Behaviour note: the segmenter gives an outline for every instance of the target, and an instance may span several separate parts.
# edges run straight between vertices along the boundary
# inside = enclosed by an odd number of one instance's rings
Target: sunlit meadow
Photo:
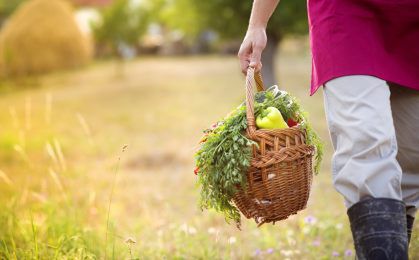
[[[325,141],[327,150],[321,174],[314,178],[312,194],[306,210],[275,225],[265,225],[258,229],[252,220],[243,220],[242,231],[226,223],[221,215],[211,211],[201,211],[197,205],[199,190],[195,183],[193,155],[202,130],[225,114],[244,99],[244,84],[235,58],[214,56],[185,58],[143,58],[122,63],[101,62],[79,71],[64,72],[0,83],[0,244],[0,259],[334,259],[354,259],[354,253],[343,202],[332,187],[330,179],[330,160],[331,150],[323,110],[321,92],[312,97],[308,96],[310,56],[307,52],[287,49],[281,52],[279,81],[281,86],[299,98],[302,104],[310,113],[310,119]],[[410,250],[412,259],[419,259],[419,241],[416,233]]]

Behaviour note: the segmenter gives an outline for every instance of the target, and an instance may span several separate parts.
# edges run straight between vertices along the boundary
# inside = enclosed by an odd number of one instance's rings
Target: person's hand
[[[267,38],[265,28],[249,28],[243,41],[240,48],[238,55],[240,62],[241,69],[244,74],[246,74],[249,67],[255,68],[255,71],[258,72],[260,71],[262,67],[261,58],[261,54],[265,47],[267,42]]]

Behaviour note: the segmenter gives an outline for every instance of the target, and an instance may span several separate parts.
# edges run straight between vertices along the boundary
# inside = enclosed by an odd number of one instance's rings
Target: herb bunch
[[[198,183],[201,187],[200,205],[201,209],[214,209],[219,212],[223,213],[227,222],[231,220],[235,221],[238,226],[240,223],[240,212],[234,204],[232,200],[239,187],[246,189],[246,172],[250,164],[252,146],[257,144],[245,136],[245,132],[247,127],[246,112],[246,107],[243,103],[221,121],[213,125],[211,129],[204,130],[204,136],[201,142],[201,146],[195,156],[198,175]],[[307,120],[307,114],[303,111],[294,97],[284,91],[280,91],[276,96],[270,90],[256,93],[254,108],[256,118],[259,115],[268,107],[274,107],[278,108],[285,120],[291,119],[297,122],[301,128],[305,129],[307,133],[307,144],[315,146],[316,150],[314,172],[318,174],[323,154],[323,146],[321,140],[311,127]]]

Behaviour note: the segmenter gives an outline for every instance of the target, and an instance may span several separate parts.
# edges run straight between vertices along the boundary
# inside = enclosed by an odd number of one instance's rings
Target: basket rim
[[[259,132],[264,133],[268,133],[266,134],[273,133],[280,133],[293,132],[297,131],[305,135],[306,133],[306,131],[299,125],[295,126],[289,127],[286,128],[276,129],[268,129],[256,128],[255,133]]]

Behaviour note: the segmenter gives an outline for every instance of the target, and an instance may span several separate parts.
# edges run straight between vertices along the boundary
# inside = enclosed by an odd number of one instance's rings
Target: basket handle
[[[262,77],[260,72],[255,72],[254,68],[250,67],[249,67],[247,71],[246,80],[246,115],[248,127],[248,131],[251,136],[256,130],[255,118],[254,111],[254,82],[256,83],[257,91],[263,91],[264,87]]]

